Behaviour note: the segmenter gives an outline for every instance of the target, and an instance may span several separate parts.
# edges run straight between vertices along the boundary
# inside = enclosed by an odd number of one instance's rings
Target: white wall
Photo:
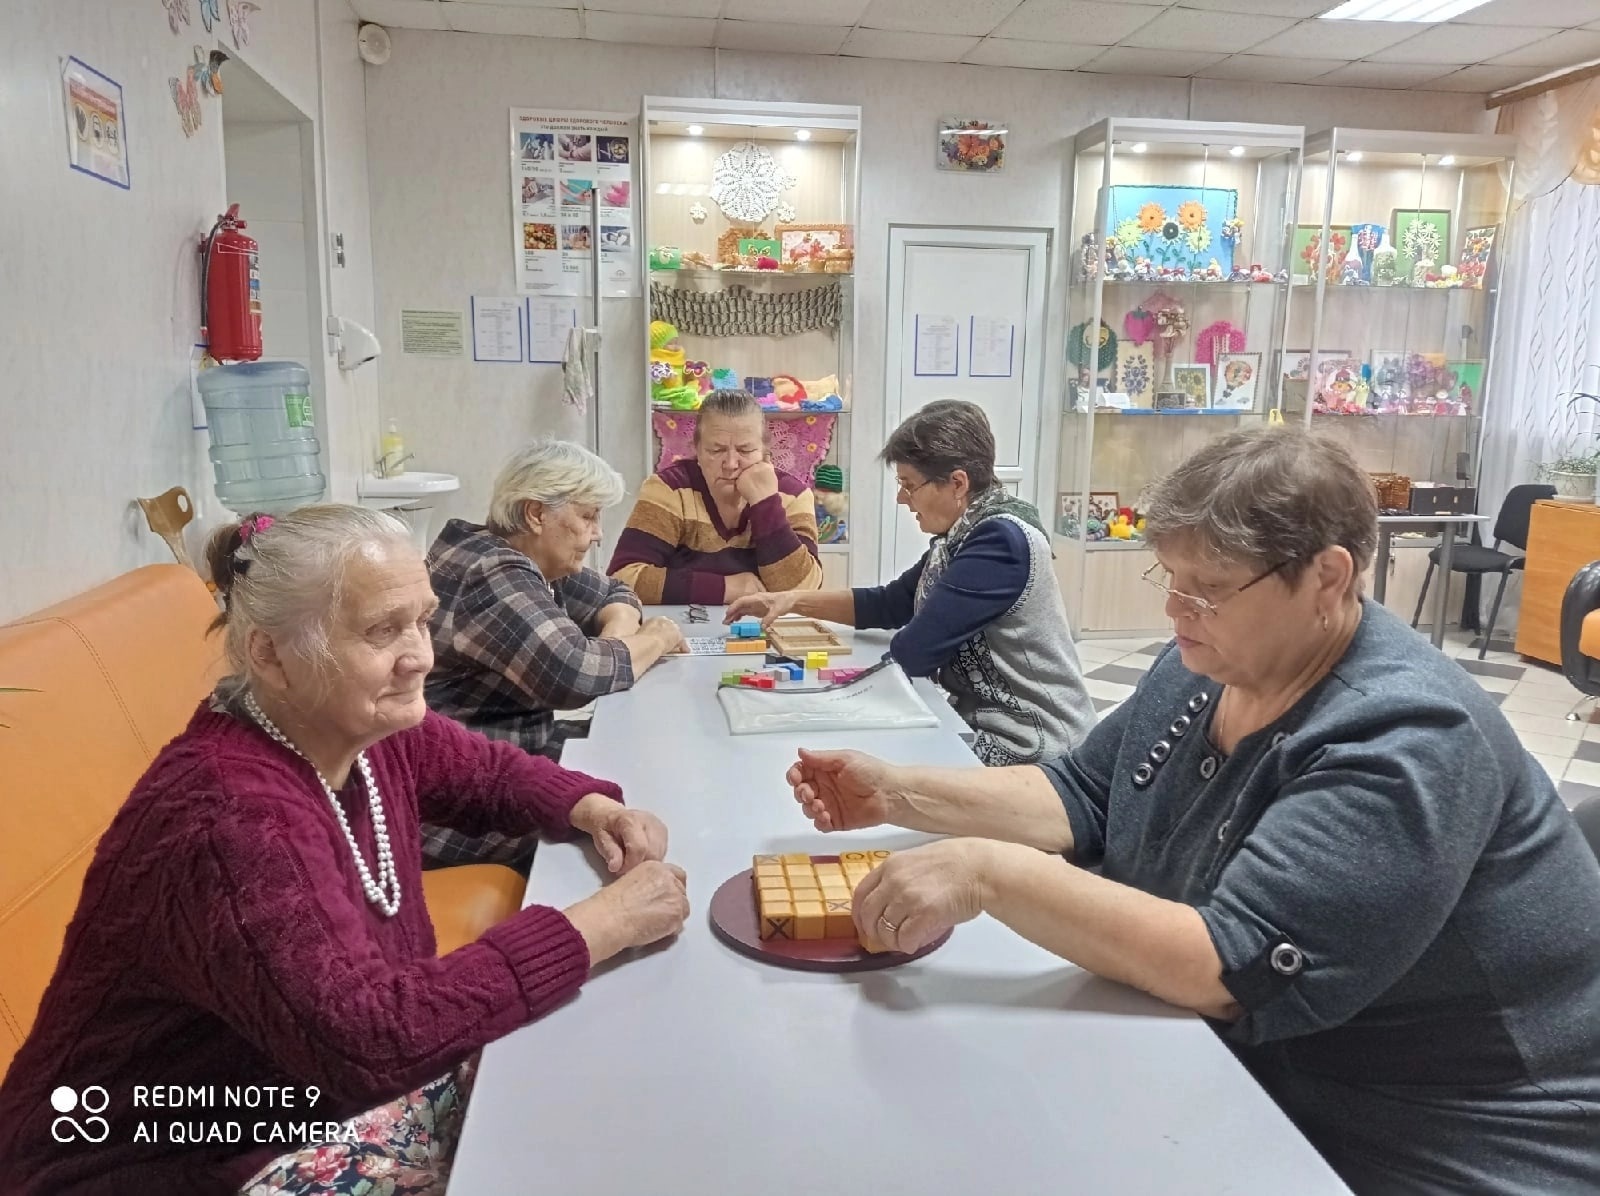
[[[263,358],[308,363],[312,350],[309,316],[317,280],[308,275],[306,259],[306,219],[302,208],[304,180],[300,124],[228,121],[224,133],[226,187],[229,203],[238,203],[247,222],[247,233],[258,242]]]
[[[393,60],[367,72],[369,147],[380,337],[396,341],[400,307],[466,308],[471,293],[512,293],[507,108],[516,106],[637,111],[643,95],[854,103],[863,106],[861,211],[856,262],[860,317],[852,455],[852,537],[869,572],[877,555],[878,487],[870,480],[871,458],[881,444],[887,232],[890,223],[1013,225],[1061,229],[1065,144],[1075,131],[1111,114],[1304,124],[1313,130],[1336,124],[1433,130],[1486,129],[1480,98],[1454,95],[1152,79],[946,65],[614,45],[589,42],[395,30]],[[514,443],[538,431],[581,437],[583,424],[561,401],[559,371],[389,355],[381,360],[384,416],[398,418],[421,467],[458,472],[464,482],[448,513],[482,518],[494,467]],[[647,466],[640,384],[642,301],[615,301],[606,318],[613,335],[604,366],[604,452],[634,485]],[[974,178],[935,170],[932,131],[941,113],[1000,117],[1011,131],[1004,174]],[[1050,345],[1062,343],[1060,275],[1051,290]],[[1058,393],[1058,379],[1046,378],[1047,394]]]
[[[171,558],[164,544],[150,534],[132,500],[183,483],[201,504],[202,519],[218,520],[203,435],[191,432],[187,361],[199,322],[195,244],[226,204],[219,101],[203,100],[204,126],[191,140],[182,135],[167,81],[190,61],[192,44],[224,44],[304,113],[319,113],[318,58],[325,59],[327,141],[331,150],[327,182],[333,226],[353,245],[351,268],[334,276],[335,310],[372,318],[366,194],[364,97],[349,0],[274,0],[253,16],[250,46],[236,53],[224,26],[206,38],[199,23],[173,37],[161,4],[104,0],[8,1],[0,45],[0,375],[0,496],[0,619],[18,615],[142,564]],[[132,184],[127,192],[67,169],[59,61],[70,53],[122,83]],[[344,381],[329,365],[327,437],[335,496],[353,489],[361,425],[375,428],[373,380]]]

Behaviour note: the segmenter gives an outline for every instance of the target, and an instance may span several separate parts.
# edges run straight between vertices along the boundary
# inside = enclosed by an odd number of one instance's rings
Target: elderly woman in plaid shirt
[[[600,696],[624,690],[663,655],[684,647],[681,632],[670,619],[643,620],[639,600],[628,586],[584,565],[587,552],[601,537],[600,512],[624,497],[623,479],[605,461],[578,444],[542,438],[517,452],[496,477],[486,527],[451,519],[427,555],[430,578],[440,604],[430,623],[436,664],[426,683],[427,705],[490,737],[509,740],[529,751],[559,759],[561,742],[554,711],[579,707]],[[503,862],[525,867],[532,857],[534,839],[471,838],[445,828],[425,828],[424,853],[430,863]]]

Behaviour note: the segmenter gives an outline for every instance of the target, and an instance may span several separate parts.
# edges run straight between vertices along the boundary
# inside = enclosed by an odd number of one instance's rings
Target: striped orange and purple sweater
[[[813,494],[799,479],[778,470],[779,493],[746,507],[737,525],[730,529],[722,522],[698,464],[693,459],[676,462],[646,479],[615,551],[608,573],[629,585],[645,604],[723,603],[725,577],[741,573],[757,573],[768,591],[820,588],[823,576],[817,553],[817,527]]]

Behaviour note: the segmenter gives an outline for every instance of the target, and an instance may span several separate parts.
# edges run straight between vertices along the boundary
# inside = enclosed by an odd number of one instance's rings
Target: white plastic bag
[[[938,726],[938,721],[897,663],[886,661],[869,669],[851,681],[807,689],[762,689],[739,685],[722,685],[717,692],[732,734],[739,735],[791,731],[835,731],[905,729]]]

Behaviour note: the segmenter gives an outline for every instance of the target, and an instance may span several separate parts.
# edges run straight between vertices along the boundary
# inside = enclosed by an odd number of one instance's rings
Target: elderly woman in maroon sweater
[[[213,537],[211,565],[226,602],[226,647],[234,672],[152,764],[98,845],[54,978],[0,1092],[0,1189],[10,1194],[249,1192],[257,1196],[387,1190],[399,1194],[442,1193],[474,1055],[483,1045],[547,1014],[574,994],[600,960],[679,932],[688,911],[682,872],[663,862],[667,831],[653,816],[623,807],[618,787],[482,737],[426,710],[422,685],[433,659],[427,622],[436,605],[424,564],[402,524],[382,512],[332,505],[246,520]],[[532,905],[440,959],[421,889],[419,823],[425,820],[473,833],[586,832],[617,879],[564,911]]]

